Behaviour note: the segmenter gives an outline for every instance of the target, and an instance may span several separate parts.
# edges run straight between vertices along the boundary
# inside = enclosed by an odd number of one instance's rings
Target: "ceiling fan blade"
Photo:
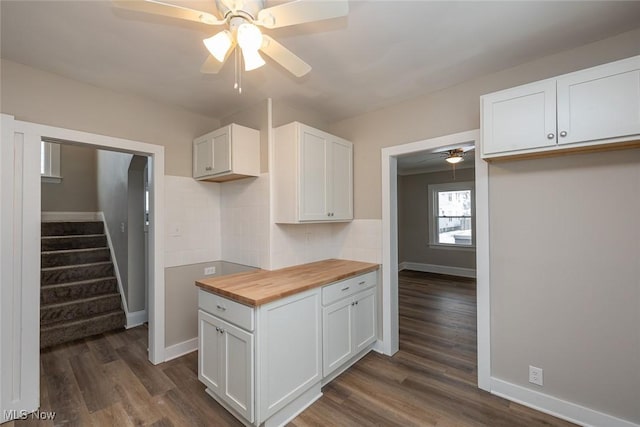
[[[305,62],[285,47],[267,35],[263,35],[263,43],[260,50],[270,57],[286,69],[297,77],[301,77],[308,73],[311,69],[311,66]]]
[[[349,13],[348,0],[325,1],[295,0],[290,2],[281,4],[261,10],[258,14],[257,24],[261,25],[267,28],[277,28],[338,17],[345,16]]]
[[[119,8],[169,17],[197,22],[210,25],[221,25],[226,23],[226,20],[221,20],[212,14],[204,12],[154,0],[133,1],[129,0],[112,0],[113,4]]]
[[[220,71],[224,64],[220,62],[211,55],[209,55],[201,67],[200,72],[207,74],[216,74]]]

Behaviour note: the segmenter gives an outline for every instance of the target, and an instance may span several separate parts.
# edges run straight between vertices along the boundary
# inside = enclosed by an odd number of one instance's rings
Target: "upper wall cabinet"
[[[640,140],[640,55],[631,58],[554,78],[486,95],[481,97],[482,130],[482,158],[513,157],[571,149],[578,150],[592,149],[596,146]]]
[[[341,221],[349,221],[353,219],[353,143],[300,123],[294,122],[275,129],[274,136],[272,173],[274,178],[274,205],[275,223],[291,223]]]
[[[231,124],[195,139],[193,143],[193,175],[194,179],[222,182],[253,176],[260,176],[260,138],[259,131],[235,124]]]

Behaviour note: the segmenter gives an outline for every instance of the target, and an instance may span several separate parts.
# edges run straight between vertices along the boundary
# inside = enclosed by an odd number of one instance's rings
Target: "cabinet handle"
[[[355,305],[358,305],[358,301],[355,301]]]
[[[547,135],[547,139],[552,140],[550,139],[554,139],[555,135],[552,133],[548,133]]]
[[[208,166],[204,169],[207,171],[211,171],[212,169],[212,167],[210,166]]]
[[[225,331],[221,328],[220,327],[219,331],[222,335]]]
[[[561,137],[565,137],[567,136],[567,132],[565,131],[561,131],[560,134]]]
[[[349,290],[350,287],[348,286],[345,287],[341,289],[341,291],[345,291]]]
[[[364,285],[366,282],[367,281],[362,281],[357,284],[361,285]]]
[[[219,305],[216,306],[218,310],[220,310],[225,311],[226,309],[226,307]]]

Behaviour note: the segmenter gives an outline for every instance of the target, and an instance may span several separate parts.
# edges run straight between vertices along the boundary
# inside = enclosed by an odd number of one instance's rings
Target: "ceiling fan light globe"
[[[445,159],[448,163],[452,164],[456,164],[461,162],[464,160],[461,156],[457,155],[451,155]]]
[[[262,46],[263,40],[262,34],[257,26],[249,23],[243,23],[238,27],[237,34],[237,41],[240,46],[243,50],[252,51],[257,51]]]
[[[219,62],[224,62],[227,54],[232,45],[231,33],[227,30],[220,32],[209,38],[203,40],[204,45],[214,58],[215,57]]]
[[[242,49],[243,58],[245,66],[245,71],[250,71],[259,68],[266,63],[257,50],[252,50]]]

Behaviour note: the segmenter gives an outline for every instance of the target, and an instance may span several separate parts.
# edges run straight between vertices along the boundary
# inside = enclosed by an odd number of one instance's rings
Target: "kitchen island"
[[[199,378],[207,387],[207,392],[246,425],[273,426],[285,424],[321,396],[321,387],[371,350],[377,338],[377,302],[378,264],[332,259],[271,271],[261,270],[195,281],[199,289]]]

